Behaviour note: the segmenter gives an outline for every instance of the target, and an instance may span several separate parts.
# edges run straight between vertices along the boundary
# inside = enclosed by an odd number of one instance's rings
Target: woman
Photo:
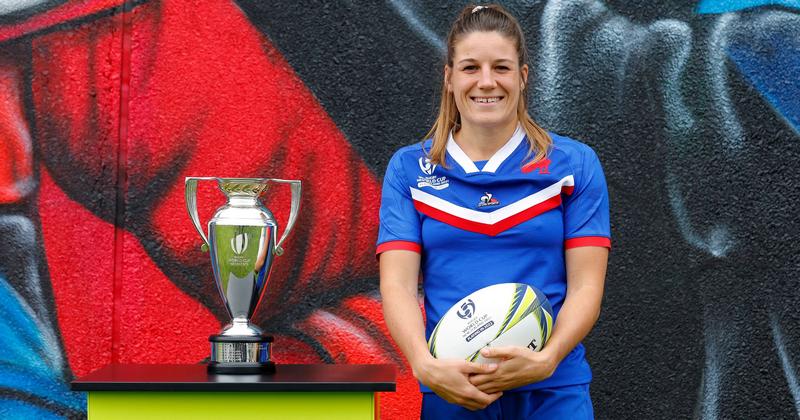
[[[528,116],[526,102],[528,69],[525,42],[518,22],[499,5],[464,8],[450,30],[439,115],[425,142],[400,149],[390,161],[384,180],[377,251],[380,258],[381,292],[387,326],[422,386],[422,418],[593,418],[588,388],[592,375],[580,343],[593,326],[599,314],[610,242],[607,189],[596,153],[582,143],[544,131]],[[437,360],[429,354],[425,338],[449,307],[470,293],[490,284],[521,281],[545,292],[557,315],[552,337],[540,353],[521,347],[485,348],[482,356],[502,361],[480,365],[462,360]],[[427,322],[425,329],[417,300],[417,282],[422,272]]]

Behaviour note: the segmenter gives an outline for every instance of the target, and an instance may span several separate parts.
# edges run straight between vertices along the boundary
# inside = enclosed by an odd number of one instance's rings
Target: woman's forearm
[[[415,376],[420,363],[431,356],[428,350],[424,332],[424,324],[418,300],[416,295],[412,296],[405,290],[394,285],[381,285],[381,291],[383,306],[383,311],[387,326],[393,338],[415,372]]]
[[[384,317],[388,328],[393,338],[411,366],[416,377],[421,363],[431,358],[425,339],[424,324],[418,298],[417,287],[419,275],[419,255],[403,251],[388,251],[381,256],[381,274],[380,287]]]
[[[569,294],[563,304],[555,323],[553,333],[543,351],[551,354],[558,365],[585,337],[591,330],[598,318],[600,309],[600,301],[602,297],[602,289],[598,290],[589,287]]]
[[[556,364],[565,358],[585,337],[592,329],[599,316],[603,293],[608,255],[608,249],[596,247],[586,247],[568,250],[566,254],[567,276],[568,285],[566,298],[557,317],[552,336],[543,351],[550,354],[555,360]]]

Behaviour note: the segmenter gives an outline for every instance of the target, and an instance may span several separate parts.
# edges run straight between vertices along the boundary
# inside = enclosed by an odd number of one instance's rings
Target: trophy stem
[[[243,316],[233,318],[231,323],[226,326],[220,334],[223,336],[260,336],[263,332],[256,324],[251,323],[249,319]]]

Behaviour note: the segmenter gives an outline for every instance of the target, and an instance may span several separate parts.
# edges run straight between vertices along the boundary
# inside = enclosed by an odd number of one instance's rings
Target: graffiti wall
[[[275,336],[275,358],[282,363],[392,363],[398,367],[398,392],[381,396],[384,418],[407,418],[418,410],[417,386],[382,323],[374,247],[381,180],[389,157],[396,148],[419,140],[434,119],[447,26],[462,5],[418,0],[389,0],[366,6],[347,2],[264,2],[253,0],[11,0],[0,5],[0,329],[4,351],[0,353],[0,415],[33,418],[85,417],[85,395],[68,392],[68,381],[111,363],[198,363],[208,356],[207,338],[227,319],[199,238],[186,214],[182,192],[184,176],[265,176],[304,180],[302,211],[285,256],[278,258],[257,322]],[[521,21],[531,53],[532,113],[546,129],[583,140],[597,151],[605,167],[611,197],[614,244],[601,320],[586,342],[595,378],[591,389],[598,418],[791,418],[800,415],[800,387],[796,373],[800,360],[800,229],[798,225],[800,132],[800,5],[794,1],[533,1],[504,2]],[[288,218],[289,191],[277,187],[264,197],[281,224]],[[224,198],[209,184],[199,192],[200,217],[206,221]]]

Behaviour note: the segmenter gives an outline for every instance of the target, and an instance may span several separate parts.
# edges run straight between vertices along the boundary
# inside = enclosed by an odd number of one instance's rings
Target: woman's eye
[[[464,69],[466,71],[472,71],[477,70],[478,67],[474,65],[468,65],[470,66],[465,66]]]
[[[509,67],[500,65],[502,66],[497,66],[496,69],[500,71],[509,71],[510,69]]]

